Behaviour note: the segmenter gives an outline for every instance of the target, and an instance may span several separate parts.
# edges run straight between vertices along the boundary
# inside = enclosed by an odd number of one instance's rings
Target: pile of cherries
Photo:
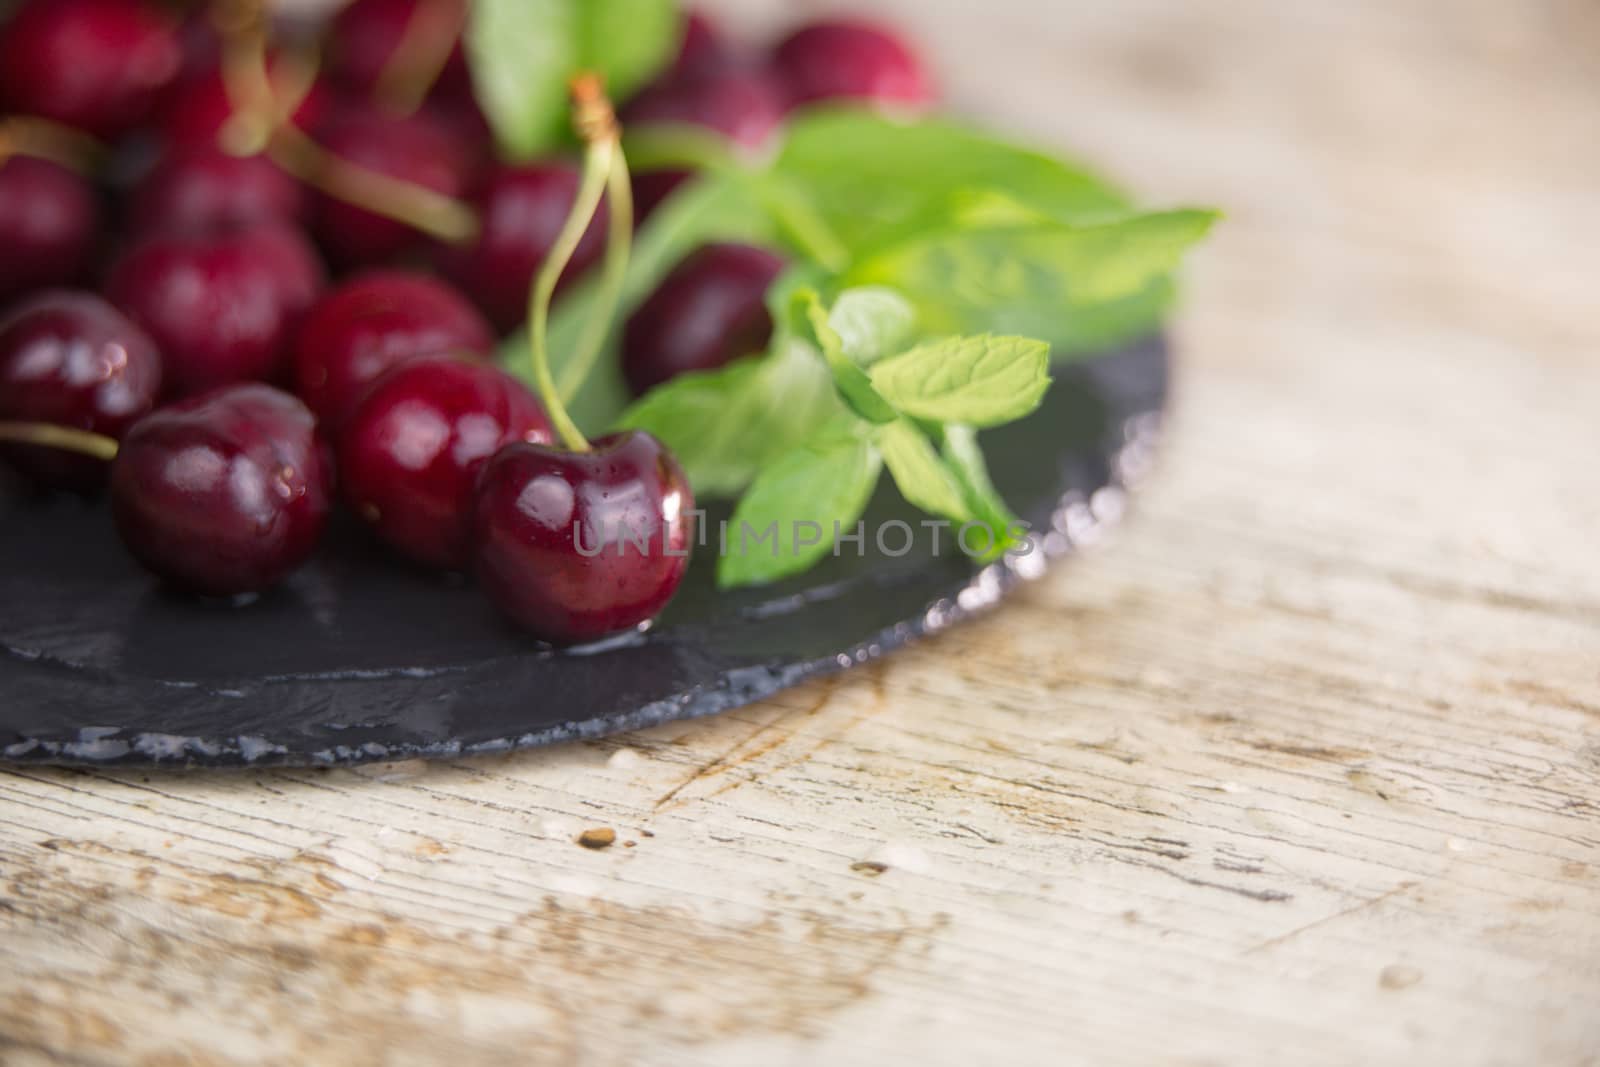
[[[235,597],[268,589],[310,558],[340,498],[395,552],[433,568],[477,572],[484,589],[514,621],[551,643],[586,642],[647,623],[673,596],[686,568],[693,496],[681,469],[661,443],[639,431],[602,438],[585,450],[560,447],[545,401],[490,361],[499,337],[523,325],[531,285],[575,207],[581,170],[565,157],[512,165],[497,161],[457,41],[442,62],[417,62],[417,18],[458,37],[467,0],[354,0],[325,26],[321,69],[309,71],[290,48],[270,50],[264,66],[280,119],[358,176],[339,188],[301,180],[262,147],[230,88],[223,2],[185,12],[139,0],[26,0],[0,28],[0,433],[0,459],[40,488],[108,493],[120,538],[145,567],[175,585],[209,597]],[[751,148],[768,144],[793,108],[838,97],[920,107],[933,96],[918,60],[887,30],[852,20],[802,27],[764,55],[742,55],[706,17],[691,14],[675,66],[620,109],[624,124],[694,123]],[[635,392],[762,350],[773,327],[762,301],[784,260],[766,249],[720,243],[694,251],[632,315],[623,332],[623,373]],[[469,208],[474,230],[448,240],[360,196],[361,178],[376,175]],[[593,268],[606,252],[607,216],[598,212],[561,281]],[[691,175],[656,171],[633,178],[642,216]],[[616,535],[650,548],[594,551]]]

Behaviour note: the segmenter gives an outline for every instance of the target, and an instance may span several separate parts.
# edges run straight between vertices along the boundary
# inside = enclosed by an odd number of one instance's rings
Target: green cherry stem
[[[86,431],[48,423],[0,422],[0,440],[75,452],[108,462],[116,458],[120,444],[114,438]]]
[[[373,92],[379,104],[394,114],[408,116],[418,111],[444,71],[456,42],[461,36],[467,13],[467,4],[458,0],[421,0],[411,12],[401,40],[382,69]]]
[[[579,190],[567,219],[535,278],[530,295],[529,316],[529,338],[532,374],[538,391],[554,427],[566,447],[575,452],[588,452],[591,446],[569,414],[551,372],[548,345],[550,307],[557,285],[599,208],[609,182],[619,148],[619,136],[615,116],[598,74],[580,74],[571,81],[574,126],[586,146]]]
[[[606,196],[609,209],[607,246],[600,284],[595,301],[571,359],[563,369],[559,385],[562,402],[571,403],[583,386],[601,353],[614,324],[613,320],[622,301],[632,250],[634,223],[634,207],[630,169],[623,147],[618,143],[609,173]]]

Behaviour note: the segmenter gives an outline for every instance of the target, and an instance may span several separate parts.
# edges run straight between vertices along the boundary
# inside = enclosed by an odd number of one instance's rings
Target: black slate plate
[[[1037,533],[1042,551],[978,571],[946,542],[941,556],[887,479],[867,514],[868,531],[899,518],[918,531],[917,550],[894,559],[869,542],[864,558],[849,551],[797,579],[764,589],[719,595],[713,587],[714,557],[699,558],[668,613],[652,632],[603,648],[556,652],[536,646],[502,623],[467,581],[410,570],[388,557],[348,524],[335,531],[322,555],[283,588],[244,607],[199,603],[166,591],[136,568],[118,545],[103,503],[62,498],[36,499],[0,487],[0,760],[79,764],[304,765],[489,752],[611,733],[730,709],[813,677],[860,664],[977,611],[1120,514],[1124,488],[1148,463],[1167,389],[1167,348],[1153,339],[1060,373],[1039,414],[984,437],[997,486]]]

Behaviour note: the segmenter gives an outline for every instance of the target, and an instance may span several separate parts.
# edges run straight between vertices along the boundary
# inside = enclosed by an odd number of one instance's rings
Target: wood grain
[[[1196,262],[1179,331],[1185,355],[1179,407],[1160,468],[1122,535],[989,617],[867,670],[714,720],[483,762],[223,775],[0,771],[0,1060],[7,1064],[853,1064],[978,1062],[1600,1064],[1600,503],[1596,474],[1600,388],[1597,8],[1581,0],[1357,0],[1337,5],[1236,0],[901,0],[865,5],[911,24],[937,57],[952,97],[989,122],[1102,160],[1156,203],[1220,203],[1230,219]],[[751,32],[812,5],[727,0],[717,5]],[[577,843],[602,828],[616,831],[609,848]]]

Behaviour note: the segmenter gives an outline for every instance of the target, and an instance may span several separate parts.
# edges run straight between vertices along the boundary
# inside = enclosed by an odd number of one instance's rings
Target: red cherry
[[[463,296],[444,283],[427,275],[392,271],[372,273],[350,280],[326,294],[310,312],[300,329],[293,358],[293,374],[296,392],[329,428],[343,423],[371,383],[392,367],[420,357],[455,354],[490,355],[496,343],[493,331],[477,309]]]
[[[160,118],[160,130],[169,145],[180,147],[215,147],[225,126],[235,113],[236,108],[230,96],[220,67],[212,67],[197,75],[186,77],[176,85]],[[310,129],[320,122],[330,106],[329,94],[319,83],[313,83],[291,115],[292,124],[302,130]],[[274,55],[269,61],[269,73],[278,92],[287,93],[296,88],[297,77],[292,77],[286,58]]]
[[[107,285],[107,296],[153,337],[165,358],[168,393],[186,395],[231,382],[281,378],[293,333],[321,290],[325,276],[312,248],[296,231],[277,225],[261,225],[233,232],[156,235],[136,245],[113,266]]]
[[[770,339],[774,324],[765,305],[765,294],[784,268],[785,260],[768,250],[740,244],[711,244],[691,254],[669,273],[655,292],[643,302],[626,323],[622,347],[624,376],[637,395],[681,374],[718,368],[737,358],[763,351]]]
[[[693,495],[683,471],[662,443],[644,432],[629,432],[597,440],[591,452],[575,453],[537,445],[509,445],[483,469],[474,506],[477,574],[486,593],[514,621],[542,640],[564,645],[592,641],[640,626],[662,611],[682,581],[693,536]]]
[[[149,6],[130,0],[28,0],[0,30],[0,109],[47,118],[104,138],[114,138],[144,122],[180,69],[182,53],[173,25]]]
[[[354,411],[340,433],[339,460],[346,500],[385,542],[413,560],[444,569],[465,569],[471,560],[471,502],[474,483],[484,463],[509,442],[550,442],[553,434],[544,411],[528,388],[504,372],[484,363],[436,357],[404,363],[379,379]]]
[[[145,333],[97,295],[57,290],[40,294],[17,306],[0,323],[0,421],[49,423],[120,439],[131,425],[154,407],[162,381],[161,359],[153,343]],[[91,488],[105,482],[106,463],[53,448],[8,446],[4,453],[14,466],[44,485],[76,489]]]
[[[477,164],[469,143],[427,113],[400,118],[354,109],[324,127],[320,137],[324,147],[333,154],[370,170],[412,183],[451,197],[460,197],[466,190]],[[422,236],[407,224],[375,214],[359,206],[324,195],[318,198],[315,231],[323,248],[335,262],[345,267],[383,264],[424,242]]]
[[[714,69],[731,64],[734,60],[734,51],[721,30],[713,20],[702,12],[692,11],[686,14],[683,25],[683,37],[671,73],[675,75],[686,75]]]
[[[784,97],[782,87],[761,71],[732,68],[719,68],[678,76],[670,76],[643,90],[619,112],[625,125],[646,125],[652,123],[688,123],[709,128],[750,149],[764,146],[784,118]]]
[[[534,278],[572,210],[580,183],[579,169],[566,162],[548,162],[523,166],[501,166],[491,172],[473,197],[482,229],[477,239],[468,245],[442,247],[435,256],[440,269],[476,300],[499,330],[510,333],[526,319],[530,289]],[[608,225],[604,205],[584,235],[562,280],[567,282],[584,272],[603,256]]]
[[[313,415],[297,399],[263,384],[227,386],[174,404],[142,419],[127,433],[110,473],[112,512],[124,544],[146,568],[178,586],[204,595],[227,596],[263,591],[281,580],[311,556],[325,527],[333,496],[333,473],[328,449],[317,433]]]
[[[82,277],[100,225],[100,207],[94,191],[84,179],[55,163],[16,154],[0,163],[0,304],[34,289],[73,283]]]
[[[462,0],[355,0],[339,12],[330,24],[329,65],[331,77],[352,94],[369,96],[378,85],[394,55],[411,30],[413,20],[422,6],[438,10],[424,10],[421,17],[430,18],[440,26],[462,26]],[[458,104],[474,97],[470,74],[458,39],[430,95],[436,99]]]
[[[813,23],[796,31],[778,45],[773,56],[774,67],[788,86],[790,103],[795,106],[836,99],[851,99],[895,106],[923,107],[933,103],[937,94],[918,56],[890,29],[865,20],[843,19]]]
[[[209,146],[195,146],[166,155],[134,190],[128,219],[137,232],[147,234],[162,230],[202,231],[239,228],[257,223],[275,222],[296,223],[305,217],[308,199],[300,183],[264,156],[236,157]]]

